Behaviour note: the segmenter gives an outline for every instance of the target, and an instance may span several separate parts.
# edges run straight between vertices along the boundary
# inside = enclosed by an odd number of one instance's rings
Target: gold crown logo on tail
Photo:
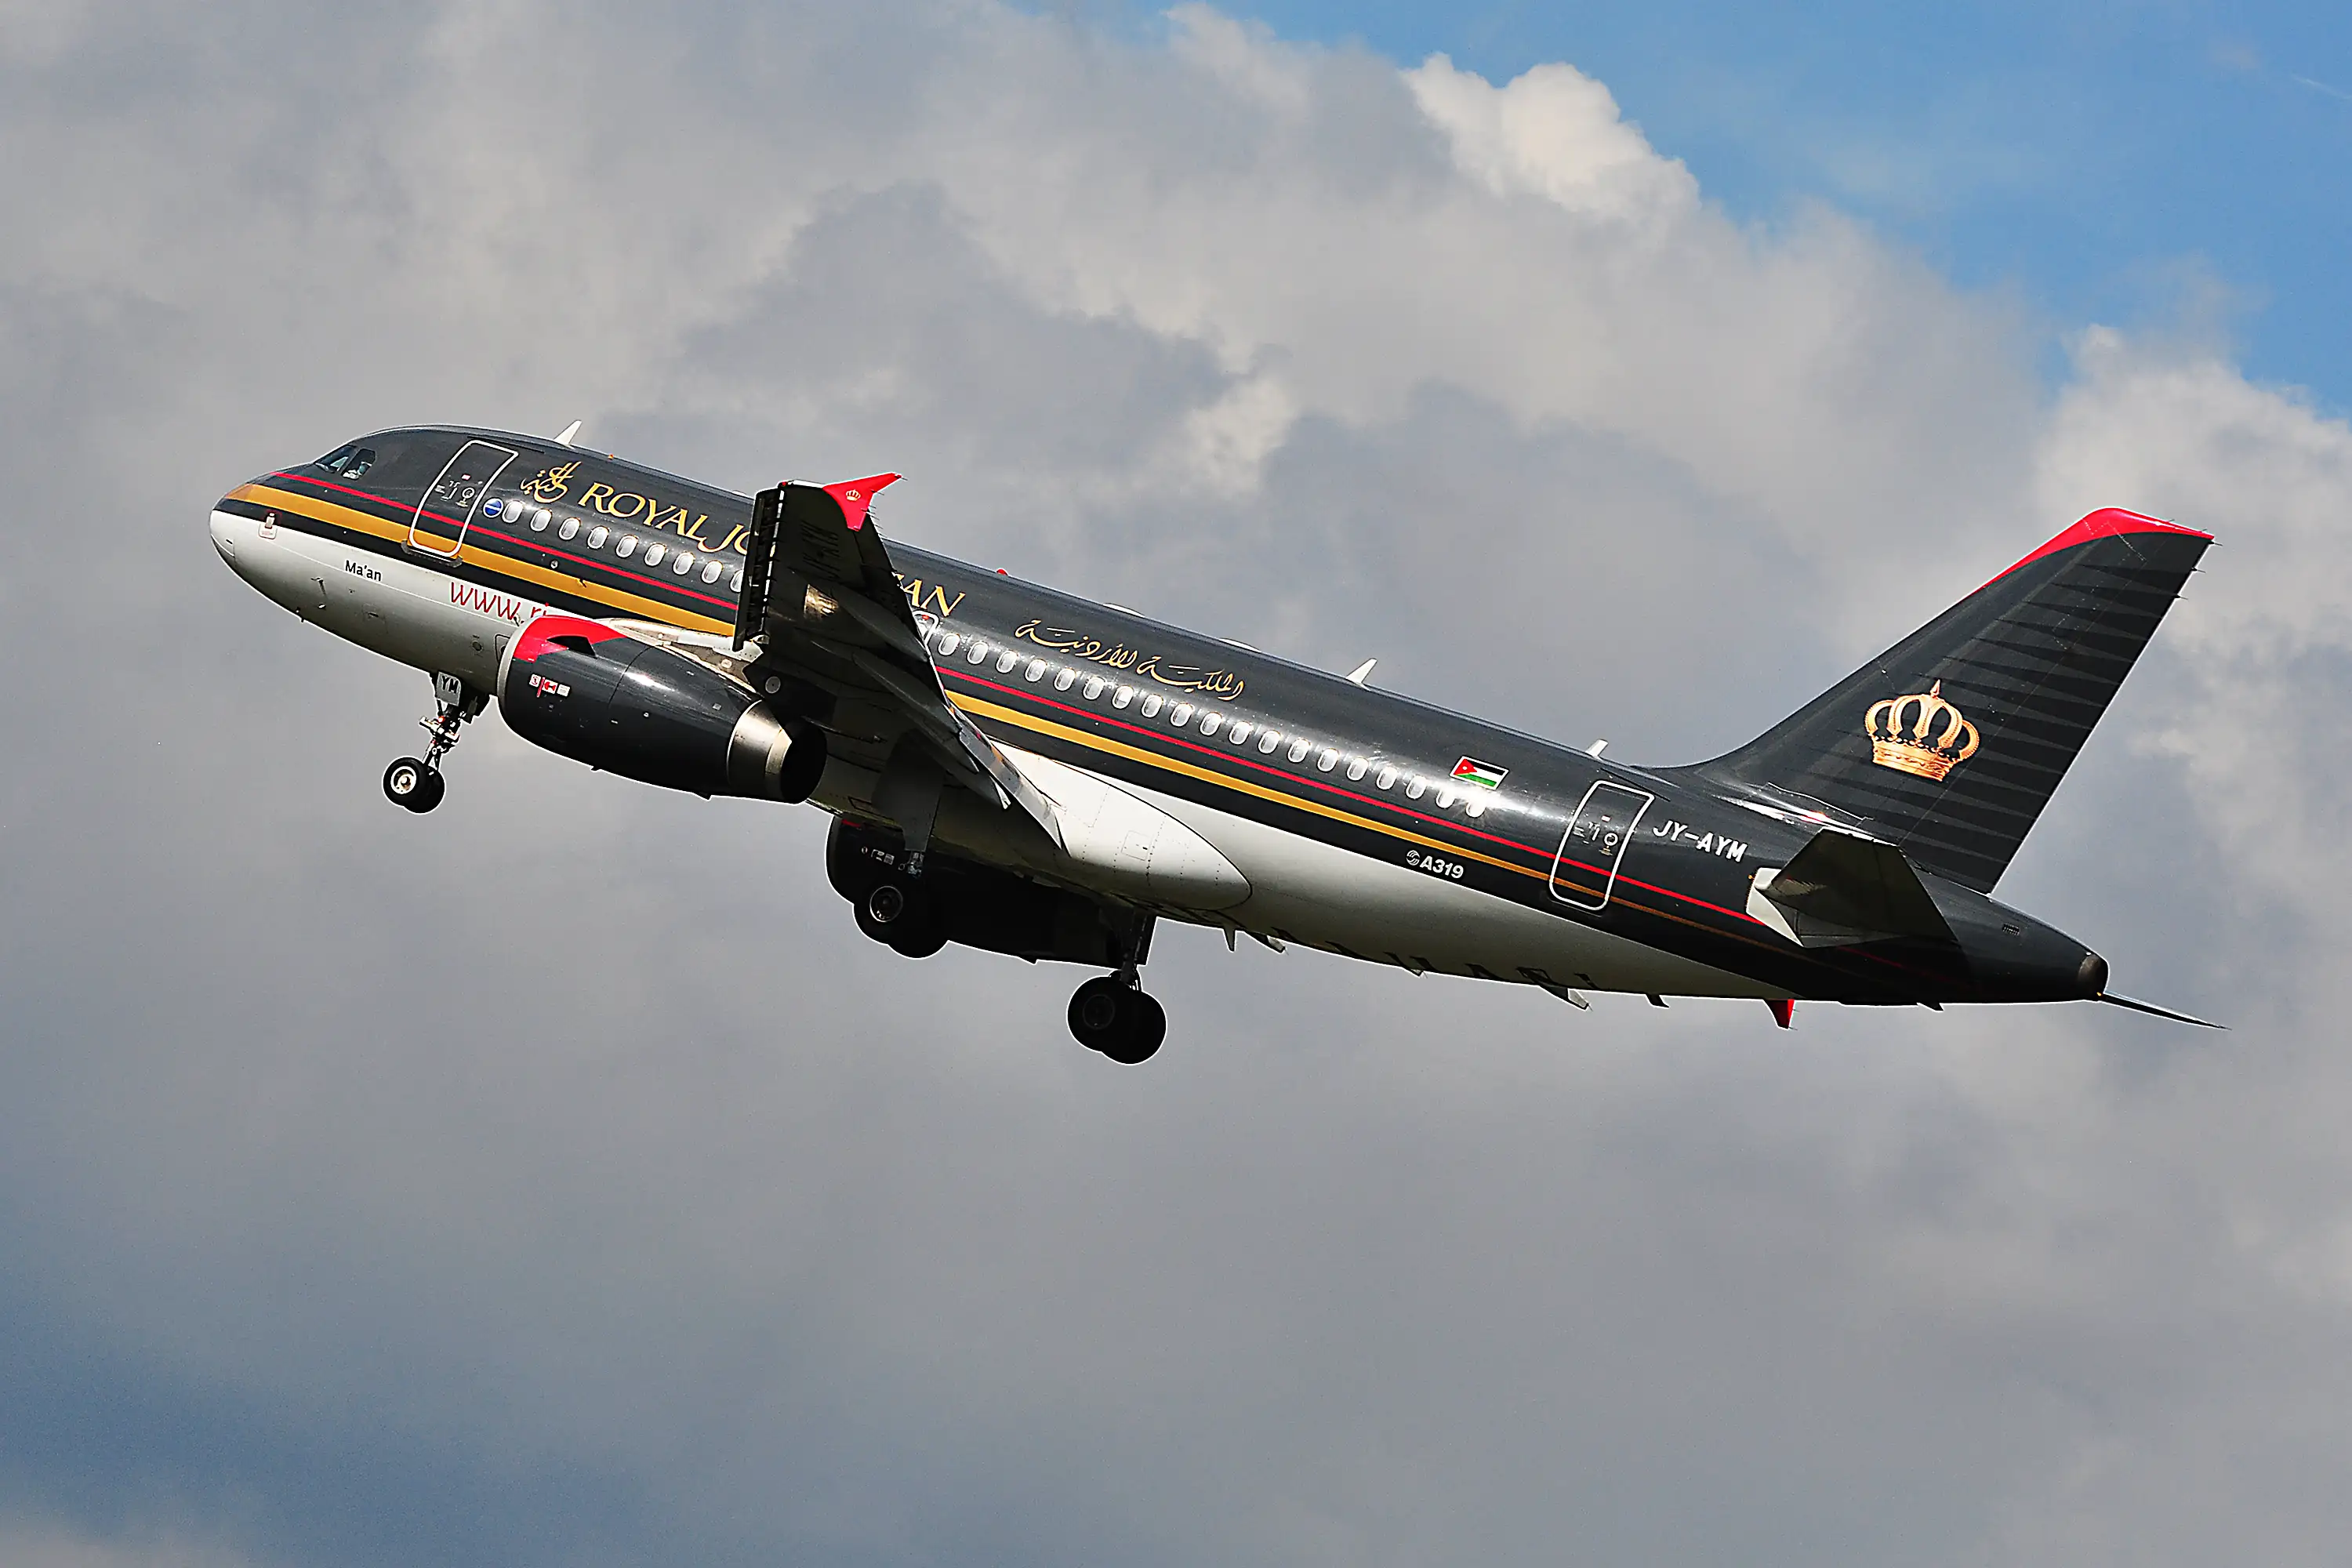
[[[1939,680],[1926,694],[1916,693],[1882,700],[1869,708],[1864,720],[1874,763],[1933,781],[1942,781],[1953,767],[1972,756],[1979,746],[1979,732],[1952,703],[1941,698]]]

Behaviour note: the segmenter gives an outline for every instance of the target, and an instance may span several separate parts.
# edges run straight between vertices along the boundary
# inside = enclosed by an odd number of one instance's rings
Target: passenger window
[[[1424,794],[1426,787],[1426,781],[1419,776],[1413,776],[1407,785],[1406,794],[1409,798],[1418,799]]]
[[[615,552],[620,558],[626,559],[634,554],[638,545],[638,541],[634,535],[627,535],[623,537],[615,547]]]
[[[1213,710],[1203,710],[1198,729],[1203,736],[1213,737],[1222,724],[1222,716]]]
[[[1339,753],[1335,750],[1326,749],[1319,753],[1317,762],[1318,771],[1330,772],[1335,766],[1339,759]]]
[[[694,556],[688,552],[682,552],[677,555],[673,568],[675,573],[681,577],[690,574],[694,563]]]
[[[1360,781],[1365,776],[1370,764],[1363,757],[1351,757],[1347,775],[1350,781]]]
[[[648,567],[658,565],[667,552],[667,546],[657,541],[647,545],[645,556],[645,563]]]
[[[730,591],[740,594],[743,586],[743,569],[738,568],[734,573],[730,581]]]
[[[1157,715],[1162,705],[1162,699],[1157,694],[1146,693],[1139,706],[1140,716],[1148,718]]]
[[[950,631],[941,637],[938,645],[938,653],[940,658],[951,657],[956,651],[961,640],[959,634]]]
[[[1277,730],[1266,729],[1261,735],[1258,744],[1258,748],[1262,753],[1271,753],[1280,742],[1281,734]]]
[[[1184,728],[1192,715],[1193,710],[1190,704],[1179,703],[1171,715],[1171,727]]]
[[[1090,677],[1087,681],[1082,695],[1089,701],[1099,698],[1107,684],[1100,677]]]
[[[1310,750],[1311,742],[1304,739],[1295,739],[1287,752],[1288,760],[1294,763],[1301,762]]]
[[[552,514],[549,510],[542,508],[534,513],[530,525],[533,531],[545,531],[552,520]]]
[[[996,668],[1000,673],[1009,673],[1019,661],[1020,657],[1016,650],[1006,648],[997,659]]]
[[[1230,737],[1231,742],[1237,746],[1244,745],[1252,731],[1252,725],[1247,721],[1235,720],[1231,727]]]
[[[1134,688],[1128,686],[1120,686],[1113,695],[1113,708],[1124,710],[1134,698]]]
[[[1454,802],[1454,792],[1450,784],[1440,784],[1436,803],[1439,809],[1449,809]]]
[[[717,561],[707,561],[702,571],[702,579],[706,584],[716,584],[725,569],[723,563]]]
[[[599,524],[590,531],[585,542],[588,548],[600,551],[608,538],[609,531],[605,526]],[[576,520],[568,520],[565,525],[565,536],[569,537],[570,531],[577,527]]]
[[[1378,788],[1384,791],[1392,787],[1398,776],[1398,770],[1392,766],[1383,766],[1380,771],[1375,782]]]
[[[1465,800],[1465,808],[1469,816],[1475,818],[1483,816],[1488,804],[1483,797],[1472,796]]]
[[[970,645],[966,657],[969,663],[975,665],[984,662],[988,655],[990,646],[984,639],[975,638]]]
[[[577,518],[567,518],[558,531],[561,538],[568,541],[572,539],[579,532],[581,525]]]
[[[1055,690],[1067,691],[1076,682],[1077,677],[1076,670],[1065,668],[1057,672],[1055,682]]]
[[[1024,672],[1024,679],[1028,681],[1034,683],[1041,679],[1047,668],[1046,662],[1040,658],[1031,658]]]

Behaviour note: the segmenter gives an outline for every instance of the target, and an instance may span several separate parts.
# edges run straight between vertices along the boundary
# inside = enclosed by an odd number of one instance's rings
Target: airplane
[[[1651,768],[1560,745],[1371,687],[1372,660],[1345,677],[883,539],[872,506],[894,473],[829,484],[786,480],[747,498],[577,447],[578,423],[554,439],[453,426],[391,428],[236,487],[211,511],[214,545],[236,575],[306,621],[433,678],[428,747],[387,767],[383,793],[412,813],[434,809],[461,728],[492,704],[520,737],[593,768],[670,790],[813,805],[832,815],[825,870],[865,934],[913,959],[952,943],[1105,971],[1076,987],[1066,1018],[1078,1042],[1121,1064],[1152,1057],[1167,1021],[1139,977],[1162,919],[1404,969],[1528,985],[1584,1010],[1591,994],[1761,999],[1785,1028],[1799,1000],[1882,1006],[2099,1000],[2193,1024],[2205,1021],[2109,993],[2107,963],[2084,944],[1991,897],[2002,874],[2212,537],[2113,508],[2086,515],[1756,739],[1705,763]]]

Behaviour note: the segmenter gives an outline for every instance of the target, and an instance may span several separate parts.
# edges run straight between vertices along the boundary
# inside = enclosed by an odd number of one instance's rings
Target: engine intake
[[[597,620],[550,613],[526,625],[503,658],[497,692],[500,713],[517,735],[562,755],[643,782],[705,795],[729,795],[795,802],[806,799],[821,775],[827,754],[823,733],[801,719],[778,717],[762,702],[718,673],[666,648],[635,639]]]

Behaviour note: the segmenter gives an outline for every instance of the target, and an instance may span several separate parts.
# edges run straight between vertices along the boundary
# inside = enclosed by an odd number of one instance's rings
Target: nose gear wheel
[[[433,810],[444,797],[446,786],[438,764],[459,741],[462,725],[480,713],[488,701],[488,694],[468,689],[454,677],[437,674],[435,678],[436,710],[434,715],[418,721],[431,738],[425,758],[400,757],[388,766],[382,781],[384,793],[393,803],[419,815]]]
[[[389,765],[383,776],[383,786],[387,798],[406,809],[419,814],[429,811],[439,803],[445,791],[445,782],[438,770],[421,759],[403,756]]]

